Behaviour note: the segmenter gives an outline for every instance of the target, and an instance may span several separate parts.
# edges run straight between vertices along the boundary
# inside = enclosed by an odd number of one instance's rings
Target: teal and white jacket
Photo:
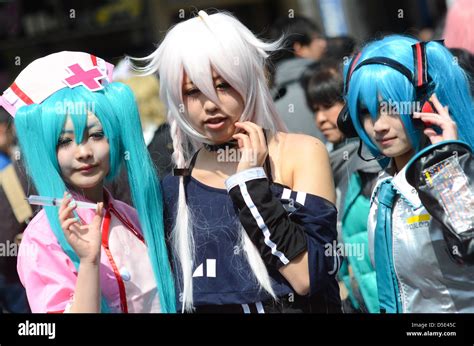
[[[392,211],[392,247],[389,251],[393,260],[394,276],[398,292],[388,295],[398,302],[398,312],[409,313],[436,313],[447,312],[474,313],[474,265],[458,264],[450,254],[443,233],[443,226],[431,216],[423,205],[416,190],[406,180],[406,169],[408,165],[393,177],[388,173],[389,169],[381,172],[375,188],[372,195],[368,222],[369,242],[369,252],[372,262],[377,273],[377,266],[374,254],[375,248],[374,244],[378,205],[378,191],[381,183],[387,179],[393,178],[392,182],[397,194]],[[382,296],[381,291],[385,287],[378,287],[379,296]],[[470,217],[474,217],[474,208]],[[471,196],[473,190],[470,186]]]

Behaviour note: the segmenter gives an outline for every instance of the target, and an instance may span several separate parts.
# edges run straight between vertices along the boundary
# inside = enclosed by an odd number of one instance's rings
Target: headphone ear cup
[[[432,93],[429,91],[432,89],[432,85],[427,85],[426,87],[420,88],[418,92],[422,96],[418,96],[418,104],[421,104],[415,110],[419,112],[428,113],[437,113],[436,109],[434,105],[430,100]],[[419,119],[413,119],[413,122],[416,128],[423,130],[427,127],[426,126],[424,122]]]
[[[339,129],[344,135],[347,138],[353,138],[358,137],[357,131],[355,129],[346,103],[340,112],[337,119],[337,125]]]
[[[426,113],[437,113],[436,109],[434,105],[431,101],[427,100],[422,106],[421,108],[421,112]]]

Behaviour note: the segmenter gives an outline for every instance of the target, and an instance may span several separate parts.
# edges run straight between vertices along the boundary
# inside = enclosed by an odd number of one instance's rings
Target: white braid
[[[182,273],[182,284],[183,288],[182,297],[182,312],[187,311],[189,312],[193,310],[193,296],[192,269],[194,261],[194,242],[192,228],[191,217],[189,209],[186,202],[184,186],[184,179],[181,175],[179,179],[179,192],[176,219],[171,235],[172,245],[179,261]],[[175,121],[171,117],[170,122],[170,130],[173,140],[173,159],[177,168],[185,168],[186,162],[183,152],[182,134]]]

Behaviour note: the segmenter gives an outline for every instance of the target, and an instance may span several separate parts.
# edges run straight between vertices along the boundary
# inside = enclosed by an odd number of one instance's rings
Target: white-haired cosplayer
[[[225,13],[207,14],[201,10],[198,16],[178,24],[170,30],[155,52],[137,61],[147,63],[145,67],[136,69],[145,74],[158,72],[161,84],[160,94],[167,107],[174,149],[175,175],[164,178],[165,216],[174,256],[175,272],[182,311],[211,312],[268,312],[303,311],[340,312],[339,292],[335,276],[339,266],[339,260],[333,248],[336,244],[336,214],[334,190],[328,155],[322,142],[307,136],[283,133],[285,129],[274,108],[265,77],[265,62],[269,52],[278,49],[279,43],[265,43],[257,38],[233,16]]]

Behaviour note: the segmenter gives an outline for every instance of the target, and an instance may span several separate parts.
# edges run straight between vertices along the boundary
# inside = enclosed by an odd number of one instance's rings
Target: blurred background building
[[[360,42],[383,33],[420,33],[429,37],[434,32],[442,32],[443,22],[447,9],[455,0],[315,0],[112,0],[93,1],[75,0],[37,0],[33,1],[19,0],[1,0],[0,7],[0,89],[4,90],[21,69],[36,58],[56,51],[67,50],[77,50],[90,52],[116,63],[126,54],[141,56],[151,52],[156,44],[172,24],[187,18],[200,9],[213,9],[228,10],[234,14],[253,31],[265,37],[274,21],[280,16],[304,15],[314,20],[328,37],[350,35]]]

